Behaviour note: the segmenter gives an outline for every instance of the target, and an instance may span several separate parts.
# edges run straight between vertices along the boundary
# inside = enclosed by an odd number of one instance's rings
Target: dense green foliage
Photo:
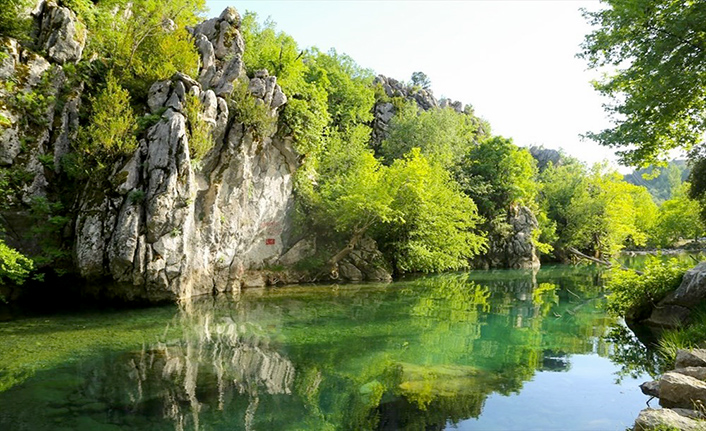
[[[657,216],[656,222],[651,232],[651,243],[659,247],[668,247],[673,246],[681,240],[691,240],[700,238],[706,234],[706,227],[700,217],[700,208],[699,203],[688,196],[688,191],[690,187],[690,183],[683,183],[675,192],[673,198],[666,201],[660,206]]]
[[[478,125],[473,117],[469,115],[460,115],[451,108],[437,109],[420,112],[415,102],[411,101],[402,105],[402,109],[393,118],[387,138],[382,142],[382,157],[389,163],[402,157],[414,148],[420,148],[423,154],[432,158],[448,168],[459,164],[464,155],[478,142]]]
[[[467,194],[474,199],[482,215],[491,222],[499,216],[504,216],[508,208],[518,205],[533,206],[538,191],[536,162],[527,150],[519,148],[513,144],[512,140],[500,137],[493,137],[484,140],[468,149],[460,165],[459,179]]]
[[[130,93],[125,89],[121,87],[116,78],[110,74],[106,81],[106,87],[91,99],[92,112],[88,125],[79,130],[78,149],[80,155],[88,159],[88,164],[100,169],[113,162],[118,157],[131,155],[137,147],[137,139],[135,134],[138,125],[137,120],[130,103]]]
[[[415,271],[439,271],[467,267],[469,258],[482,252],[487,242],[474,229],[479,220],[475,204],[472,199],[462,193],[459,186],[453,180],[449,172],[423,156],[418,149],[413,149],[411,153],[403,159],[395,160],[388,172],[389,180],[395,193],[391,204],[402,216],[400,222],[385,233],[383,246],[391,251],[393,260],[397,269],[404,272]]]
[[[14,249],[6,245],[5,242],[0,239],[0,285],[9,282],[19,285],[23,284],[29,276],[34,267],[34,262]],[[1,295],[0,294],[0,299],[3,299]]]
[[[204,9],[204,0],[103,0],[94,5],[89,2],[77,1],[71,2],[79,16],[87,26],[90,36],[84,58],[94,56],[106,67],[113,72],[118,81],[133,93],[135,98],[143,98],[154,81],[166,79],[178,71],[195,76],[198,70],[199,58],[191,37],[185,27],[196,24],[200,19],[200,14]]]
[[[646,189],[622,181],[619,174],[598,164],[588,171],[582,164],[574,162],[556,166],[549,166],[542,174],[542,183],[541,204],[550,220],[556,224],[557,247],[560,249],[575,248],[587,254],[597,256],[613,256],[627,245],[642,246],[646,244],[649,230],[656,215],[657,208]]]
[[[674,194],[681,185],[687,179],[691,170],[686,166],[686,162],[682,160],[672,160],[664,167],[649,166],[646,168],[636,170],[631,173],[624,176],[624,180],[632,184],[645,187],[650,193],[657,204],[660,205],[664,202],[672,198]]]
[[[691,267],[692,263],[676,259],[664,260],[657,257],[651,257],[646,264],[643,273],[639,274],[635,271],[618,268],[613,269],[610,274],[607,288],[611,292],[608,298],[608,309],[620,315],[638,316],[651,306],[655,305],[669,293],[675,290],[681,282],[685,271]]]
[[[0,11],[0,36],[4,35],[17,38],[26,38],[31,22],[30,16],[26,13],[31,5],[30,0],[4,0]]]
[[[700,142],[706,129],[706,84],[706,48],[702,23],[706,20],[706,5],[702,2],[676,2],[668,0],[604,0],[605,7],[596,12],[585,12],[585,16],[596,29],[586,37],[580,56],[588,61],[589,67],[596,68],[611,67],[617,70],[595,84],[596,90],[615,101],[606,108],[616,124],[613,128],[588,134],[606,146],[628,148],[619,152],[626,163],[638,165],[647,165],[665,157],[667,151],[676,148],[688,149]]]

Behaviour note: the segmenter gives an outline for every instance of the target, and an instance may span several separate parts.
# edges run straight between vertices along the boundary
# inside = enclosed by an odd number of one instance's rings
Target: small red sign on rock
[[[275,243],[275,239],[273,238],[267,238],[266,241],[266,245],[274,245]]]

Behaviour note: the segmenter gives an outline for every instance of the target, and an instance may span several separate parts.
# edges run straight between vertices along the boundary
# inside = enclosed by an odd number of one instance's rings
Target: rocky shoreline
[[[706,350],[700,349],[689,350],[679,350],[676,358],[675,369],[666,373],[658,380],[643,383],[640,387],[643,393],[652,397],[659,399],[659,404],[664,408],[653,408],[649,407],[641,411],[633,427],[633,431],[642,431],[658,429],[673,429],[689,431],[706,430]]]

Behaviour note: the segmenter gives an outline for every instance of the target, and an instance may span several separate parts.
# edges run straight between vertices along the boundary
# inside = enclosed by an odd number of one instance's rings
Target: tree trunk
[[[572,247],[568,247],[567,251],[583,259],[609,267],[609,268],[613,266],[611,262],[588,256],[583,253]],[[643,275],[643,272],[620,265],[621,269],[633,271],[639,275]]]
[[[339,251],[327,261],[326,269],[331,278],[336,279],[338,278],[338,263],[348,255],[355,247],[372,223],[369,223],[359,229],[355,230],[352,236],[345,247]]]

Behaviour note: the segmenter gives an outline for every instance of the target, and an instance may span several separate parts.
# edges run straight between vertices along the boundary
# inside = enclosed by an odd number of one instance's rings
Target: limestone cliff
[[[234,10],[228,9],[218,18],[209,20],[194,29],[203,64],[199,82],[179,73],[168,81],[156,82],[150,90],[149,107],[153,113],[164,111],[160,121],[150,129],[135,155],[114,175],[117,190],[98,199],[94,195],[103,191],[88,190],[84,193],[76,226],[76,258],[82,276],[90,278],[110,274],[115,280],[146,288],[149,296],[165,295],[179,297],[221,291],[238,290],[245,270],[272,264],[282,254],[292,196],[292,175],[297,166],[296,155],[288,143],[269,136],[259,137],[231,114],[225,99],[237,81],[248,79],[242,68],[243,42],[238,32],[239,18]],[[186,117],[183,112],[184,98],[188,93],[199,97],[203,105],[202,117],[212,126],[214,146],[199,166],[193,164],[190,154]],[[287,100],[273,77],[260,70],[249,83],[250,92],[269,108],[273,117]],[[143,201],[130,198],[135,195],[144,196]]]
[[[298,157],[287,138],[276,137],[273,129],[264,134],[240,122],[230,96],[236,85],[246,85],[250,96],[269,109],[269,114],[274,120],[287,100],[276,79],[264,70],[247,75],[242,62],[244,43],[239,31],[240,15],[230,7],[217,18],[209,19],[191,30],[201,58],[200,74],[194,78],[178,73],[168,80],[154,83],[149,90],[148,113],[160,117],[144,134],[135,153],[113,166],[108,189],[100,189],[90,182],[79,188],[65,240],[73,244],[73,260],[78,273],[86,279],[117,281],[121,296],[169,299],[239,289],[247,271],[275,263],[287,246],[292,202],[293,174],[298,165]],[[5,55],[0,68],[0,78],[18,83],[16,91],[35,97],[41,86],[44,118],[28,120],[12,101],[17,97],[4,87],[0,96],[0,113],[8,122],[0,130],[0,164],[11,170],[22,171],[26,180],[18,194],[5,205],[7,214],[45,195],[61,180],[62,159],[70,150],[76,136],[83,85],[67,81],[64,64],[80,61],[86,35],[80,32],[74,13],[51,2],[42,2],[35,11],[38,28],[35,52],[8,38],[3,40]],[[208,124],[213,146],[200,161],[194,160],[189,131],[192,126],[184,110],[186,96],[199,98],[201,105],[200,119]],[[24,241],[18,236],[15,243]]]

